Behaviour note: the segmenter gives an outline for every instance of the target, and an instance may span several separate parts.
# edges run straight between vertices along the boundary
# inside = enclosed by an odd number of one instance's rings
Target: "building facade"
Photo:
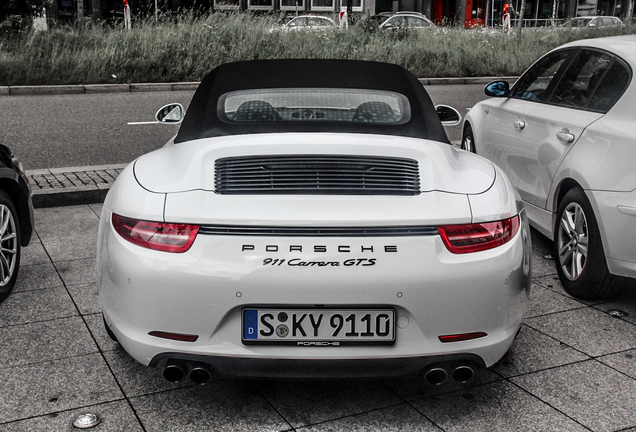
[[[352,1],[352,11],[367,16],[382,12],[409,11],[421,12],[438,24],[455,25],[469,28],[479,26],[496,26],[501,25],[503,5],[509,3],[513,26],[518,24],[521,0],[127,0],[134,15],[152,14],[155,10],[155,4],[160,11],[169,12],[184,9],[194,9],[203,12],[211,10],[224,10],[279,11],[291,13],[313,13],[327,15],[336,15],[347,6],[347,1]],[[573,17],[597,15],[616,16],[631,19],[634,0],[526,0],[524,18],[524,26],[544,26],[558,23]],[[66,20],[75,20],[80,16],[101,19],[116,19],[123,16],[123,0],[53,0],[50,10],[50,16],[55,19]]]

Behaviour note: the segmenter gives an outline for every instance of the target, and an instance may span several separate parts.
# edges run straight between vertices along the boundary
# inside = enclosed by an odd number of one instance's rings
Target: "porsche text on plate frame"
[[[433,384],[470,379],[475,369],[494,365],[509,348],[526,314],[531,273],[529,228],[521,200],[507,178],[491,161],[451,147],[442,125],[460,122],[459,114],[449,107],[434,107],[420,82],[403,68],[390,64],[342,60],[266,60],[224,64],[205,76],[182,120],[183,107],[173,104],[158,110],[157,121],[180,125],[177,135],[162,148],[138,158],[121,173],[104,202],[98,238],[98,290],[107,330],[137,362],[162,369],[165,377],[173,381],[188,377],[199,385],[208,381],[212,372],[230,376],[318,377],[391,376],[417,373]]]

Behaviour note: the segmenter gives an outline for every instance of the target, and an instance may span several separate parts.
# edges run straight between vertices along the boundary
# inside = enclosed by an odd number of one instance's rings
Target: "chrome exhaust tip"
[[[189,377],[192,382],[198,385],[203,385],[208,384],[211,380],[212,376],[211,371],[211,366],[206,364],[197,364],[192,367],[189,373]]]
[[[437,386],[442,384],[446,381],[448,377],[448,373],[443,368],[435,367],[437,368],[432,368],[425,373],[424,377],[427,383]]]
[[[165,367],[163,371],[163,376],[167,381],[172,382],[177,382],[182,380],[185,376],[184,365],[180,362],[173,360],[168,360]]]
[[[451,376],[454,381],[460,383],[466,383],[472,379],[474,375],[474,369],[468,366],[459,366],[453,370]]]

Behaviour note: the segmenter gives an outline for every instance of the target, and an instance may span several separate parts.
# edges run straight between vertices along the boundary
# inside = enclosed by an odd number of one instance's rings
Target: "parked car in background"
[[[381,12],[374,15],[371,15],[365,19],[373,21],[379,25],[395,14],[394,12]]]
[[[486,94],[495,98],[479,102],[467,114],[463,128],[462,148],[484,156],[493,161],[505,171],[525,202],[532,225],[554,240],[554,254],[560,279],[566,291],[580,298],[608,297],[616,292],[620,277],[636,278],[636,171],[633,164],[636,159],[636,88],[633,77],[636,65],[636,35],[575,41],[549,52],[528,69],[511,88],[503,80],[486,85]]]
[[[336,28],[337,26],[334,21],[330,18],[322,16],[314,15],[297,16],[291,20],[282,27],[286,30],[320,30],[332,28]]]
[[[206,76],[195,93],[176,137],[162,148],[137,159],[121,173],[105,199],[98,235],[98,290],[107,330],[138,363],[162,368],[165,378],[174,382],[186,376],[199,385],[208,382],[213,370],[222,375],[292,377],[389,376],[420,373],[430,384],[470,381],[475,368],[493,366],[508,350],[526,315],[531,274],[529,226],[518,195],[502,171],[487,159],[451,147],[442,124],[459,124],[460,114],[450,107],[435,107],[417,78],[398,65],[348,60],[265,60],[223,64]],[[173,103],[158,111],[158,122],[180,123],[184,107]]]
[[[8,296],[14,287],[19,271],[22,247],[26,247],[30,242],[32,236],[34,224],[34,215],[29,182],[21,163],[8,147],[0,144],[0,303]]]
[[[578,28],[589,27],[616,26],[624,25],[623,23],[619,18],[611,16],[588,16],[584,17],[579,17],[573,18],[565,23],[566,27]]]
[[[385,20],[380,23],[380,28],[383,29],[406,29],[405,28],[417,30],[431,28],[435,27],[435,24],[424,15],[416,12],[398,12],[390,16]]]

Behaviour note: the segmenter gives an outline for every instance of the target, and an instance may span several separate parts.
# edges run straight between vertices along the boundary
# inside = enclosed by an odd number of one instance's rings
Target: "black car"
[[[21,248],[27,246],[30,242],[34,227],[34,214],[30,188],[27,177],[21,163],[8,147],[0,144],[0,289],[0,302],[6,298],[14,287],[18,274],[21,255]]]

